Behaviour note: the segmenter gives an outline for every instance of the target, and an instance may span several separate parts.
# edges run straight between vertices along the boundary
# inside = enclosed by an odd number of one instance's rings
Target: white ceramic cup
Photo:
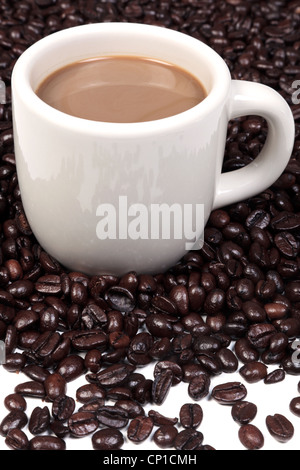
[[[159,273],[174,265],[191,246],[192,234],[197,240],[197,249],[211,210],[251,197],[269,187],[282,173],[291,155],[294,139],[294,121],[288,105],[278,93],[266,86],[252,82],[231,80],[229,70],[220,56],[205,44],[187,35],[160,27],[129,23],[105,23],[85,25],[64,30],[44,38],[26,50],[16,62],[12,78],[13,119],[17,171],[24,209],[33,232],[42,247],[68,269],[93,274],[109,273],[120,275],[128,271]],[[187,70],[202,82],[208,95],[201,103],[183,113],[159,120],[140,123],[105,123],[86,120],[65,114],[51,107],[38,98],[35,91],[42,80],[57,69],[82,59],[100,56],[124,54],[155,58],[175,64]],[[228,121],[241,115],[261,115],[269,123],[267,140],[259,156],[248,166],[221,175]],[[178,215],[182,209],[182,217],[188,218],[183,209],[188,208],[203,207],[202,217],[193,216],[196,224],[189,237],[183,229],[175,235],[176,224],[167,234],[162,227],[166,217],[180,225]],[[155,207],[168,209],[161,212],[163,220],[151,217],[151,210]],[[145,211],[150,218],[145,221]]]

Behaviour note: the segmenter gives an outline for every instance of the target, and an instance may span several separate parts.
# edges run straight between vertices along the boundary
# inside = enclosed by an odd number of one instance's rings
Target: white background
[[[291,413],[289,409],[289,402],[298,395],[298,384],[300,377],[287,375],[284,381],[276,384],[266,385],[262,382],[251,384],[246,383],[241,377],[239,372],[227,374],[223,374],[212,378],[211,389],[218,384],[234,381],[240,381],[246,386],[248,393],[246,400],[255,403],[258,408],[257,417],[251,422],[261,430],[265,439],[263,450],[300,450],[300,418]],[[209,444],[217,450],[246,450],[239,441],[238,435],[239,425],[231,418],[231,406],[221,405],[208,397],[197,402],[201,405],[204,415],[202,423],[198,429],[204,436],[203,444]],[[164,403],[159,406],[149,404],[145,406],[146,414],[150,409],[154,409],[167,417],[179,417],[180,407],[185,403],[193,402],[187,393],[188,383],[181,383],[171,388],[171,389]],[[265,419],[268,414],[274,415],[276,413],[284,414],[293,424],[295,429],[294,437],[287,443],[280,443],[271,436],[266,428]],[[2,420],[8,412],[3,403],[5,396],[14,392],[14,387],[20,383],[30,380],[24,373],[9,373],[1,365],[0,370],[0,420]],[[66,438],[67,450],[93,450],[91,442],[91,435],[84,438]],[[131,442],[126,438],[126,428],[122,430],[125,438],[124,450],[164,450],[158,448],[151,438],[138,445]],[[77,388],[87,382],[83,376],[67,384],[67,394],[75,398]],[[35,406],[48,406],[51,413],[51,403],[44,402],[40,399],[26,398],[27,404],[27,411],[28,417]],[[153,378],[153,364],[135,371],[140,372],[148,378]],[[0,436],[0,450],[9,450],[5,443],[4,437]],[[277,368],[276,366],[269,366],[268,373]],[[28,437],[32,437],[26,426],[23,430],[27,433]],[[76,409],[82,405],[78,402]],[[178,426],[179,431],[184,428]],[[154,427],[152,435],[157,428]]]

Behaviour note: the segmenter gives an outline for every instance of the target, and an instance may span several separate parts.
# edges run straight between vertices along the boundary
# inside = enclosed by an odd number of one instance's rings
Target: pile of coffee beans
[[[94,0],[0,0],[0,79],[6,84],[6,104],[0,104],[0,338],[6,344],[6,371],[19,372],[19,383],[3,401],[9,412],[0,424],[0,432],[11,449],[66,449],[67,436],[88,437],[95,449],[121,449],[125,441],[140,443],[152,438],[158,447],[182,450],[213,449],[204,443],[200,427],[203,415],[199,401],[209,397],[231,407],[233,420],[240,425],[238,435],[245,449],[263,448],[264,435],[252,422],[260,403],[246,402],[247,390],[243,382],[273,384],[284,380],[286,374],[300,375],[300,362],[297,347],[300,334],[300,166],[300,8],[298,0],[251,1],[247,0],[126,0],[101,2]],[[24,214],[15,166],[10,95],[10,77],[15,62],[22,52],[39,39],[61,29],[88,23],[122,21],[159,25],[181,31],[207,43],[225,59],[233,78],[263,83],[277,90],[290,105],[295,119],[296,137],[292,156],[284,172],[272,187],[252,198],[215,211],[211,214],[205,233],[205,243],[201,250],[187,253],[179,263],[167,272],[150,275],[130,272],[120,278],[104,275],[90,277],[78,272],[68,272],[37,243]],[[266,122],[258,116],[249,116],[229,122],[223,172],[239,169],[255,159],[265,142],[267,131]],[[278,413],[266,416],[266,425],[270,434],[280,442],[287,442],[294,434],[293,424],[284,416]],[[190,400],[170,417],[164,415],[164,404],[170,389],[180,382],[186,383]],[[241,382],[224,381],[212,388],[211,382],[214,377],[240,370]],[[27,414],[27,396],[41,399],[40,405]],[[295,417],[300,417],[300,397],[295,397],[289,405]],[[75,396],[68,395],[69,383],[83,377]],[[143,368],[153,364],[153,377],[144,376]],[[152,408],[146,415],[145,406]]]

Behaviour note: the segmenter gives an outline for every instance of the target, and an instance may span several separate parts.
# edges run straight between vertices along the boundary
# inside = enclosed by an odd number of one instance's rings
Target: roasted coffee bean
[[[130,337],[122,332],[116,331],[109,334],[109,342],[112,347],[116,349],[122,349],[127,348],[130,343]]]
[[[82,386],[77,389],[76,394],[76,400],[81,403],[85,403],[89,402],[93,400],[102,399],[104,399],[106,395],[105,390],[103,389],[99,386],[95,384],[88,384]]]
[[[237,356],[238,359],[242,362],[246,364],[258,360],[260,355],[258,351],[254,348],[248,338],[241,338],[236,341],[235,346],[235,352]]]
[[[128,415],[127,411],[123,408],[108,405],[104,405],[99,408],[96,414],[99,423],[111,428],[120,429],[126,427],[128,423]]]
[[[183,375],[181,366],[172,361],[164,360],[166,361],[161,361],[157,362],[154,368],[154,377],[155,377],[160,374],[163,370],[168,370],[172,372],[172,385],[175,385],[179,383],[182,379],[182,375]]]
[[[21,429],[27,425],[28,419],[24,411],[19,410],[15,409],[15,410],[11,411],[5,416],[1,422],[0,427],[0,432],[3,436],[7,435],[10,430],[15,429]]]
[[[167,314],[176,316],[177,312],[176,304],[173,302],[167,297],[160,295],[156,295],[158,296],[153,297],[151,301],[151,305],[158,311]]]
[[[160,405],[163,403],[167,396],[172,385],[173,377],[173,372],[169,369],[165,369],[155,375],[152,388],[152,398],[154,403]]]
[[[176,436],[174,440],[173,444],[176,450],[199,450],[200,446],[202,445],[203,439],[203,435],[201,432],[191,428],[187,428],[179,432]]]
[[[12,294],[15,299],[21,299],[29,297],[33,292],[34,288],[34,283],[29,280],[19,280],[14,282],[7,287],[7,291],[11,294]]]
[[[166,417],[155,410],[151,410],[148,412],[148,416],[152,419],[153,423],[155,426],[172,425],[176,425],[178,421],[178,419],[177,417],[173,418]]]
[[[68,426],[64,425],[62,421],[56,420],[54,420],[50,422],[50,426],[49,427],[52,432],[58,437],[63,439],[64,438],[68,436],[70,434]]]
[[[11,429],[7,434],[5,441],[6,445],[12,449],[13,450],[27,450],[29,447],[29,441],[26,435],[22,430],[18,429]]]
[[[26,363],[26,359],[24,355],[19,353],[11,353],[6,355],[5,362],[3,365],[3,368],[10,372],[17,372],[21,370],[25,365]]]
[[[218,375],[222,373],[222,364],[218,357],[213,353],[209,352],[200,352],[202,353],[196,355],[197,359],[197,360],[207,373],[213,375]]]
[[[54,418],[60,421],[64,421],[70,418],[73,413],[75,409],[75,402],[73,398],[68,396],[62,395],[60,395],[54,399],[52,406],[52,414]]]
[[[47,399],[51,400],[52,401],[54,400],[61,395],[65,395],[67,383],[66,380],[61,374],[57,373],[53,373],[47,377],[44,383],[45,390]]]
[[[6,408],[10,411],[16,410],[25,411],[27,407],[27,405],[26,401],[22,395],[17,393],[15,393],[8,395],[4,400],[4,404]]]
[[[115,407],[120,408],[126,411],[127,414],[129,419],[130,419],[134,418],[138,416],[143,416],[145,413],[143,407],[137,402],[133,400],[127,399],[120,399],[116,401],[115,406]]]
[[[170,425],[161,425],[155,432],[153,436],[153,439],[156,445],[161,448],[170,448],[172,447],[178,432],[177,428],[175,426],[168,424]]]
[[[85,368],[90,370],[93,373],[98,373],[101,367],[101,360],[102,356],[101,352],[97,349],[93,349],[88,351],[87,352],[85,356],[84,363]]]
[[[29,450],[33,450],[58,451],[64,450],[66,449],[66,445],[64,441],[60,438],[54,436],[50,436],[46,435],[48,436],[36,436],[30,440],[29,445]]]
[[[180,424],[185,428],[191,428],[196,429],[201,423],[203,419],[203,411],[200,405],[197,404],[187,403],[180,408],[179,416],[180,420]]]
[[[41,332],[48,331],[54,331],[58,328],[59,320],[59,315],[57,311],[53,308],[52,307],[48,307],[40,313],[39,318],[40,316],[40,328]]]
[[[49,410],[47,406],[46,406],[42,408],[40,407],[35,407],[32,412],[29,420],[28,427],[29,431],[33,434],[40,434],[47,431],[49,427],[50,423],[50,414]]]
[[[250,362],[252,363],[245,364],[239,371],[239,372],[244,379],[249,383],[255,383],[263,379],[267,376],[267,369],[266,365],[261,362]]]
[[[220,361],[222,366],[222,370],[227,373],[231,373],[236,371],[238,368],[238,360],[234,353],[230,350],[232,349],[226,348],[225,347],[220,349],[216,352],[216,355]]]
[[[296,361],[291,357],[293,356],[286,356],[282,359],[281,363],[281,367],[282,365],[284,371],[289,374],[292,375],[299,375],[300,373],[300,361]]]
[[[144,381],[143,381],[136,386],[133,391],[133,398],[137,401],[142,404],[146,404],[152,400],[152,394],[153,380],[149,379],[144,379]]]
[[[149,350],[149,355],[152,359],[160,361],[168,357],[171,352],[172,347],[171,342],[169,338],[163,337],[164,338],[160,338],[154,342],[152,347]]]
[[[242,425],[249,424],[256,417],[257,411],[257,406],[254,404],[250,402],[245,401],[242,401],[235,403],[232,408],[231,413],[234,420],[235,421]]]
[[[284,352],[288,345],[288,338],[286,334],[284,333],[277,333],[273,335],[272,335],[270,339],[270,341],[269,348],[270,352],[274,354]]]
[[[257,450],[261,449],[264,445],[264,437],[260,430],[255,426],[251,424],[247,424],[241,426],[238,433],[240,441],[244,447],[245,447],[249,450]]]
[[[60,277],[59,275],[51,274],[46,274],[48,275],[41,276],[37,281],[35,284],[35,290],[40,293],[42,294],[51,295],[57,295],[61,294],[62,290],[62,286]]]
[[[98,373],[97,374],[97,381],[101,386],[106,387],[110,387],[120,385],[126,381],[130,375],[135,369],[134,365],[121,364],[117,364],[108,367]]]
[[[34,364],[30,364],[25,367],[22,370],[23,373],[33,380],[39,382],[44,383],[46,379],[50,374],[50,372],[46,369],[38,365]]]
[[[107,290],[105,296],[105,300],[107,301],[111,308],[123,312],[129,312],[133,310],[135,306],[135,299],[132,293],[127,288],[120,286],[113,286]]]
[[[200,353],[213,352],[213,353],[218,351],[221,347],[221,343],[218,339],[218,338],[212,336],[200,335],[196,340],[194,343],[193,348],[196,354]]]
[[[23,396],[38,398],[45,398],[46,393],[43,384],[39,382],[35,381],[29,381],[20,384],[16,386],[14,390],[15,392],[20,394]]]
[[[71,434],[77,437],[83,437],[94,432],[98,428],[99,424],[98,420],[96,418],[93,413],[89,412],[77,412],[72,415],[68,420],[68,426],[70,430]]]
[[[189,312],[189,298],[188,291],[186,287],[182,285],[177,285],[172,288],[169,294],[170,299],[176,306],[179,315],[184,316],[188,314]]]
[[[265,321],[266,319],[266,313],[265,308],[264,308],[256,302],[252,301],[247,301],[243,303],[242,309],[246,316],[246,317],[250,322],[255,323],[261,323]]]
[[[238,382],[230,382],[221,384],[214,387],[210,395],[218,402],[225,405],[230,405],[242,400],[247,396],[247,391],[245,387],[242,383]]]
[[[39,316],[36,312],[28,310],[20,310],[17,314],[14,319],[14,324],[17,330],[20,331],[24,331],[24,330],[32,328],[38,321],[39,323]]]
[[[111,389],[107,391],[106,396],[107,399],[117,400],[122,399],[126,400],[132,398],[132,391],[126,387],[124,386],[115,386],[117,387],[112,387]]]
[[[276,331],[275,327],[273,325],[266,323],[258,323],[260,324],[256,324],[250,325],[247,335],[247,337],[251,344],[253,346],[260,349],[268,347],[272,336]]]
[[[296,280],[294,280],[289,282],[288,282],[285,289],[286,295],[290,301],[295,302],[300,302],[300,281]]]
[[[95,432],[92,437],[92,445],[95,450],[105,450],[109,451],[121,449],[124,443],[124,438],[122,433],[117,429],[105,428]]]
[[[133,442],[138,443],[145,441],[150,435],[152,431],[153,427],[153,422],[151,418],[149,417],[143,416],[139,416],[135,418],[130,421],[127,431],[127,436],[129,440]]]
[[[97,330],[90,330],[86,331],[75,332],[72,338],[72,346],[76,349],[80,351],[85,351],[94,349],[98,348],[100,352],[105,351],[107,342],[108,341],[107,336],[104,332],[100,332]]]
[[[284,380],[286,375],[284,371],[281,369],[276,369],[268,374],[264,379],[264,383],[267,384],[272,384],[280,382]]]
[[[208,395],[209,393],[209,389],[211,381],[209,376],[206,374],[202,374],[200,375],[195,377],[190,380],[188,387],[188,393],[189,395],[193,400],[198,401],[202,399]]]
[[[96,399],[89,402],[78,408],[78,411],[85,411],[95,413],[102,408],[105,403],[105,400],[103,399]]]
[[[58,373],[68,382],[72,381],[80,376],[85,372],[85,368],[84,361],[81,357],[73,354],[72,354],[67,357],[61,360],[58,365],[56,371]]]
[[[298,417],[300,417],[300,397],[296,397],[292,399],[289,406],[290,411]]]
[[[172,338],[173,334],[173,329],[172,324],[168,319],[166,315],[160,313],[156,313],[154,314],[150,314],[146,319],[146,325],[148,329],[151,334],[157,337]]]
[[[266,425],[270,433],[274,438],[280,442],[287,442],[293,437],[294,433],[294,428],[291,422],[284,416],[280,414],[275,414],[274,416],[268,415],[266,418]]]

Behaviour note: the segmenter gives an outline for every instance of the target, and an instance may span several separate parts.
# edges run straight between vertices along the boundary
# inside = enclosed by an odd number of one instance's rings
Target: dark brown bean
[[[198,401],[202,399],[208,395],[209,393],[209,389],[211,381],[209,376],[206,374],[202,374],[200,375],[195,377],[190,380],[188,387],[188,393],[189,395],[193,400]]]
[[[287,442],[293,437],[294,433],[294,428],[291,422],[284,416],[280,414],[275,414],[274,416],[268,415],[266,418],[266,425],[270,433],[274,438],[280,442]]]
[[[83,374],[85,370],[84,361],[80,356],[74,355],[72,354],[65,358],[60,361],[57,367],[56,372],[60,374],[67,382],[69,382],[77,378]]]
[[[172,425],[168,424],[166,425],[161,425],[155,432],[153,436],[153,439],[156,445],[161,448],[172,448],[173,444],[178,433],[178,431],[176,427]]]
[[[76,403],[75,405],[75,400],[71,397],[63,395],[60,395],[54,399],[52,406],[52,414],[55,419],[60,421],[64,421],[70,418],[73,413],[75,409]]]
[[[13,450],[27,450],[29,447],[29,441],[26,435],[22,430],[18,429],[11,429],[8,433],[5,439],[5,444]]]
[[[163,403],[167,396],[172,385],[173,377],[173,373],[170,369],[166,369],[164,370],[163,370],[159,373],[157,373],[154,379],[152,389],[152,398],[154,403],[160,405]]]
[[[15,429],[21,429],[27,425],[28,419],[24,411],[18,410],[14,410],[9,412],[3,419],[0,424],[0,433],[4,436],[6,436],[10,430]]]
[[[34,381],[29,381],[20,384],[15,387],[15,392],[20,394],[23,396],[39,398],[44,398],[46,394],[44,386],[40,382]]]
[[[104,450],[108,451],[117,450],[121,449],[124,443],[124,438],[122,433],[117,429],[112,429],[106,428],[95,432],[92,437],[92,445],[95,450]]]
[[[128,416],[128,412],[124,408],[107,405],[104,405],[98,409],[96,415],[99,423],[105,426],[116,429],[120,429],[126,427],[129,421]]]
[[[173,443],[176,450],[198,450],[202,444],[203,440],[203,435],[201,432],[194,429],[189,428],[181,431],[177,434]]]
[[[250,402],[244,401],[240,401],[242,402],[235,403],[232,408],[231,413],[234,420],[235,421],[242,425],[249,424],[256,417],[257,411],[257,406],[254,404]]]
[[[292,399],[290,403],[289,408],[292,413],[298,417],[300,417],[300,397],[296,397]]]
[[[217,385],[212,389],[211,395],[215,400],[222,404],[227,405],[231,405],[238,401],[242,400],[247,396],[247,391],[245,387],[242,383],[238,382],[229,382],[223,384]]]
[[[105,390],[103,389],[99,386],[95,384],[89,384],[81,386],[77,389],[76,394],[76,400],[80,402],[81,403],[85,403],[89,402],[93,400],[102,399],[104,399],[106,395]]]
[[[271,338],[274,333],[276,333],[276,330],[274,326],[270,324],[266,323],[258,323],[260,324],[255,324],[250,326],[247,334],[247,337],[251,344],[256,348],[266,348],[269,346]]]
[[[47,399],[51,400],[52,401],[54,400],[61,395],[64,395],[66,391],[67,382],[66,380],[61,374],[57,373],[53,373],[47,377],[44,383],[45,390]]]
[[[236,341],[235,346],[235,352],[238,358],[241,362],[246,363],[252,362],[258,360],[260,355],[258,351],[254,348],[248,338],[241,338]]]
[[[115,407],[120,408],[126,411],[127,414],[130,419],[137,417],[137,416],[141,416],[145,414],[143,407],[137,402],[133,400],[127,399],[120,399],[116,401],[115,406]]]
[[[130,374],[134,371],[135,367],[131,365],[123,364],[117,364],[108,367],[98,373],[97,374],[97,379],[98,383],[104,387],[110,387],[120,385],[126,381]]]
[[[17,410],[25,411],[27,407],[27,405],[26,401],[22,395],[17,393],[15,393],[8,395],[4,400],[4,404],[6,408],[10,411]]]
[[[264,445],[264,437],[260,430],[255,426],[251,424],[245,424],[247,425],[242,425],[239,430],[239,438],[243,446],[247,448],[249,450],[257,450],[261,449]]]
[[[42,408],[40,407],[35,407],[32,412],[29,420],[28,427],[29,431],[33,434],[40,434],[47,431],[49,427],[50,423],[50,414],[49,410],[47,406],[46,406]]]
[[[176,425],[178,421],[178,419],[177,417],[173,418],[166,417],[155,410],[151,410],[148,412],[148,416],[153,420],[154,425],[158,426],[169,425]]]
[[[54,436],[50,436],[46,435],[48,436],[36,436],[30,440],[29,445],[29,450],[33,450],[58,451],[64,450],[66,449],[66,445],[64,441],[60,438]]]
[[[152,431],[153,427],[153,422],[151,418],[149,417],[143,416],[139,416],[135,418],[130,422],[127,432],[127,436],[129,440],[133,442],[138,443],[145,441],[150,435]]]
[[[272,384],[280,382],[284,380],[286,375],[283,369],[276,369],[275,370],[271,372],[265,377],[264,382],[266,384]]]
[[[196,429],[201,423],[203,419],[203,411],[200,405],[197,404],[187,403],[183,405],[182,405],[180,409],[179,416],[181,425],[185,428],[191,428]]]
[[[252,362],[247,364],[246,364],[240,368],[239,372],[244,379],[249,383],[255,383],[263,379],[267,376],[267,366],[261,362]]]
[[[72,415],[68,420],[68,426],[73,436],[79,437],[83,437],[94,432],[98,428],[99,424],[93,413],[87,412],[77,412]]]
[[[154,377],[155,377],[160,374],[163,370],[170,370],[172,373],[172,385],[176,385],[176,384],[180,383],[181,380],[183,375],[181,366],[178,364],[172,361],[164,360],[166,361],[161,361],[157,362],[154,368]]]
[[[44,383],[46,379],[50,374],[50,372],[46,369],[38,365],[34,364],[30,364],[25,367],[21,371],[33,380],[39,382]]]
[[[220,361],[222,365],[222,368],[223,372],[230,373],[235,372],[238,368],[238,360],[237,358],[231,349],[227,348],[220,348],[216,353],[216,355]]]

